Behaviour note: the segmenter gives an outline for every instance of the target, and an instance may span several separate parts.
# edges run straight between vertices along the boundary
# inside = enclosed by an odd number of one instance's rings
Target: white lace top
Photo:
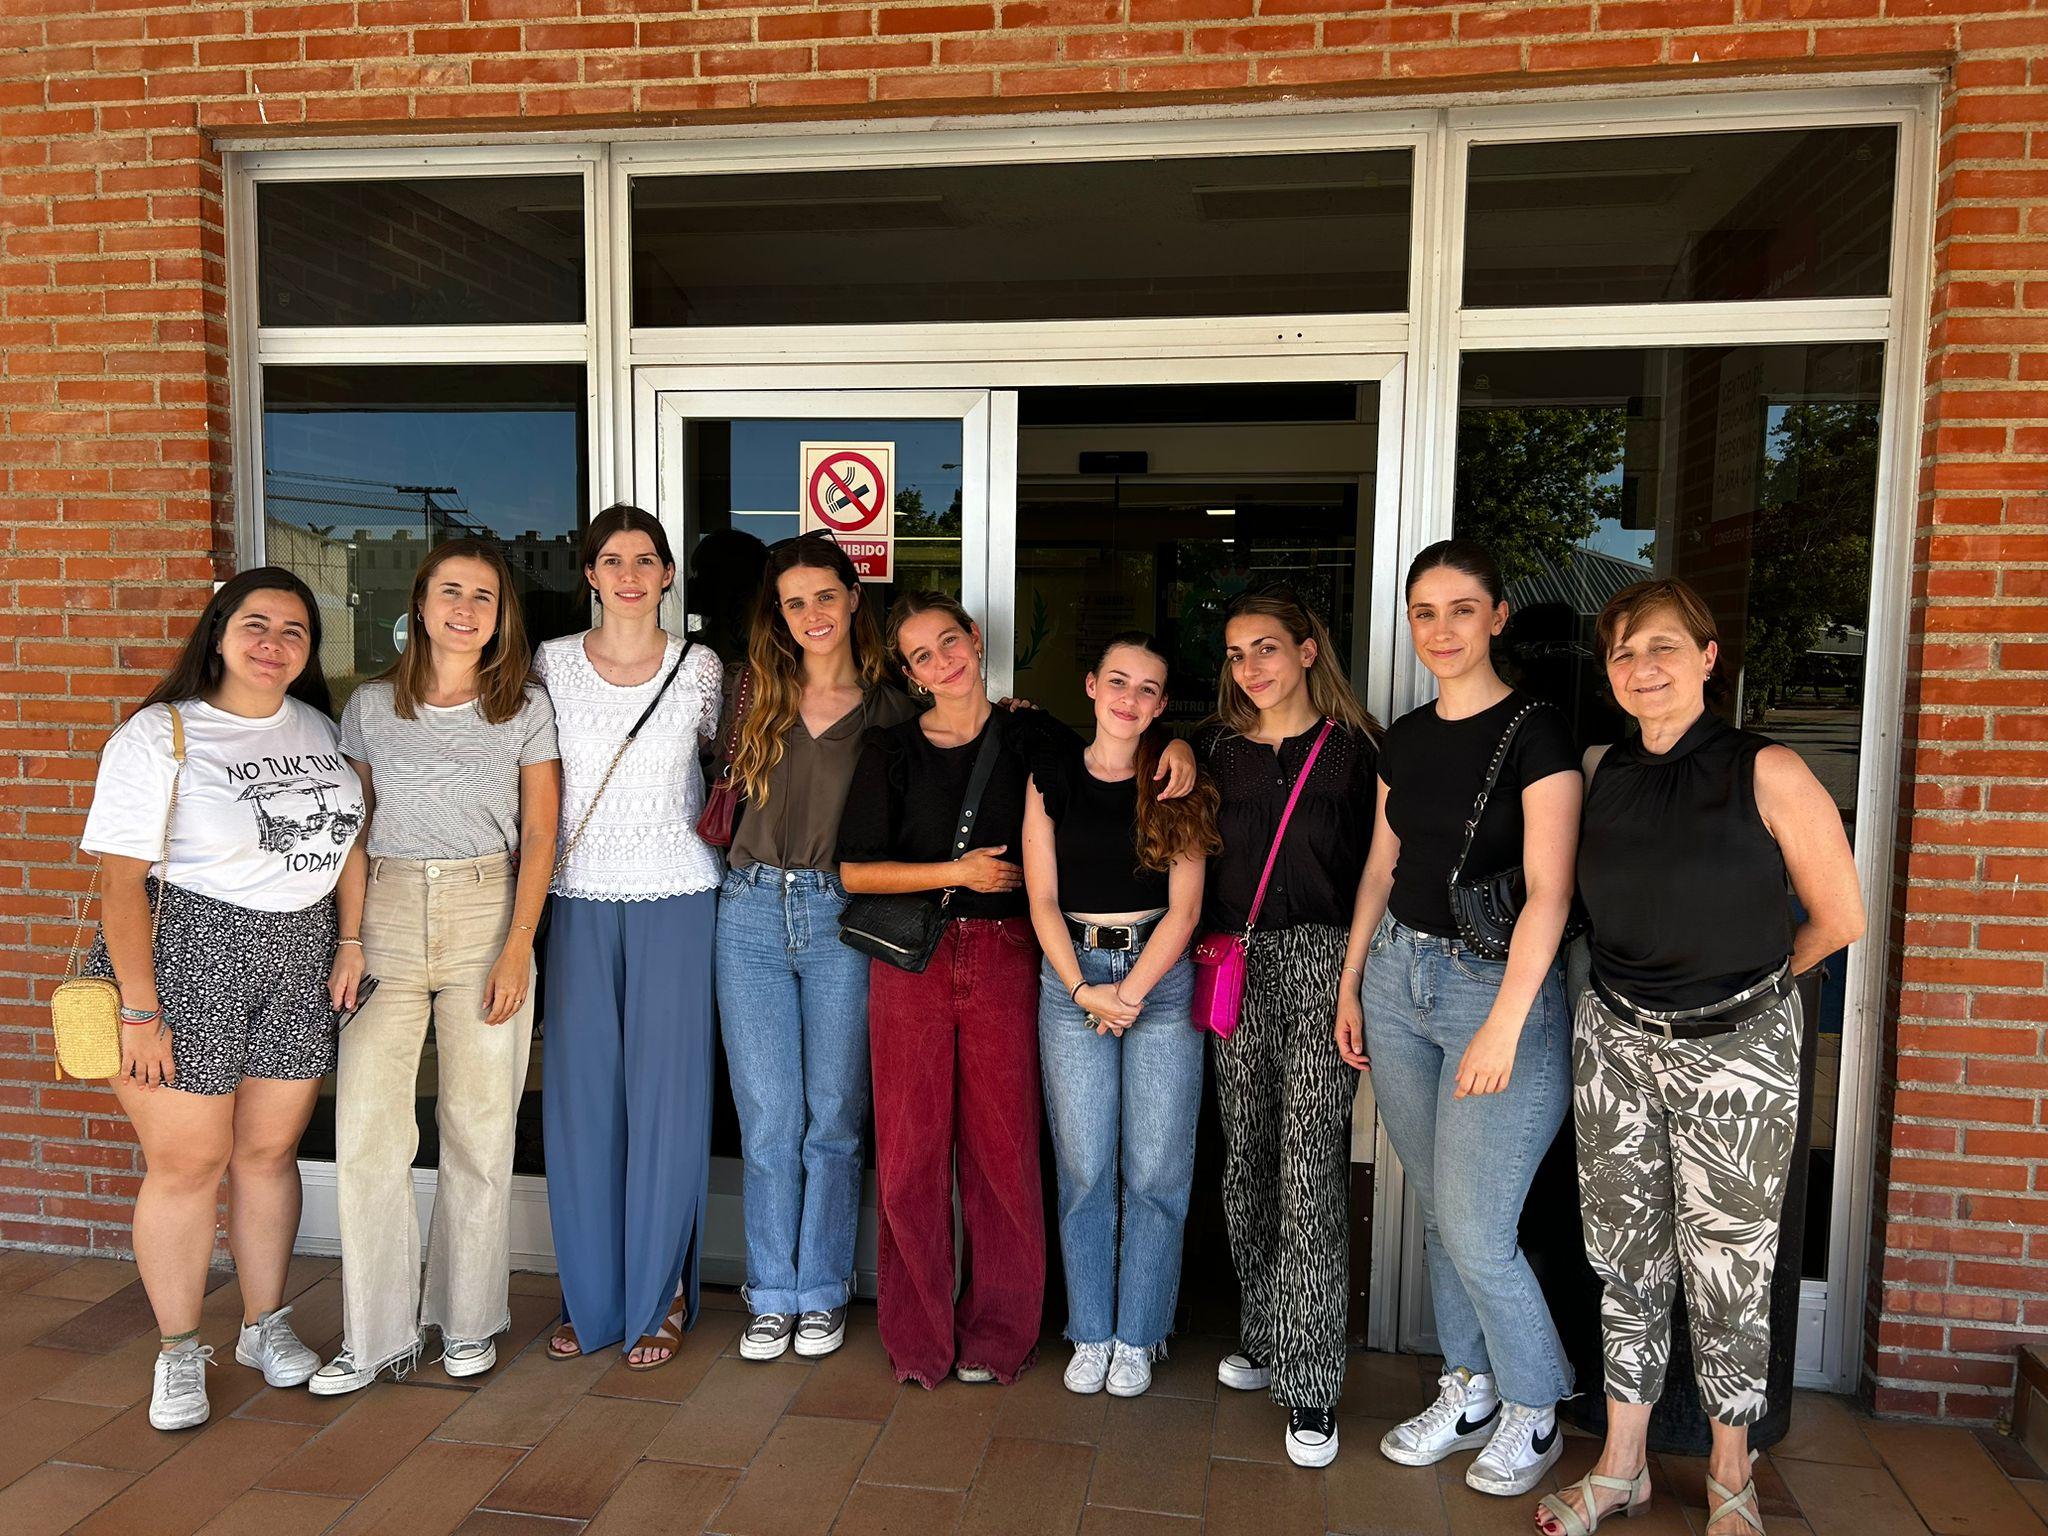
[[[617,768],[571,858],[551,887],[557,895],[598,900],[651,900],[716,888],[722,876],[721,857],[694,832],[706,793],[698,756],[699,739],[716,731],[721,704],[721,664],[712,648],[698,643]],[[536,654],[535,673],[554,705],[563,777],[560,838],[564,846],[581,822],[619,745],[675,664],[684,641],[671,636],[662,662],[648,682],[625,688],[606,681],[589,661],[580,634],[543,643]]]

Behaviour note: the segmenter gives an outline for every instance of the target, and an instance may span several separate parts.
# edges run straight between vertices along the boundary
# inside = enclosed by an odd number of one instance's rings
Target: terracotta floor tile
[[[455,1444],[430,1440],[421,1445],[338,1523],[331,1536],[449,1536],[516,1464],[524,1452],[512,1447]]]
[[[595,1394],[677,1403],[684,1401],[739,1335],[742,1319],[729,1312],[711,1312],[700,1309],[697,1325],[684,1335],[676,1352],[666,1364],[650,1371],[633,1371],[627,1366],[623,1351],[616,1346],[605,1353],[615,1362],[591,1390]]]
[[[1392,1424],[1391,1420],[1344,1416],[1340,1418],[1340,1455],[1324,1472],[1327,1529],[1353,1536],[1393,1536],[1400,1532],[1418,1536],[1442,1536],[1448,1529],[1441,1491],[1433,1468],[1408,1468],[1389,1461],[1378,1452],[1377,1442]]]
[[[1926,1527],[1886,1468],[1866,1468],[1787,1460],[1779,1470],[1815,1536],[1925,1536]]]
[[[561,1293],[559,1275],[515,1270],[510,1277],[510,1289],[513,1294],[542,1295],[559,1300]]]
[[[2038,1464],[2019,1440],[1992,1427],[1979,1427],[1973,1431],[1973,1437],[2000,1470],[2016,1482],[2048,1478],[2048,1470]]]
[[[727,1536],[824,1536],[837,1517],[880,1431],[876,1424],[856,1419],[804,1417],[792,1413],[781,1421],[710,1528]]]
[[[1797,1517],[1803,1513],[1772,1457],[1767,1454],[1758,1458],[1752,1472],[1758,1491],[1758,1506],[1767,1526],[1773,1518]],[[1686,1508],[1707,1508],[1706,1459],[1666,1455],[1659,1458],[1663,1475],[1668,1480],[1669,1494]]]
[[[974,1482],[1004,1388],[948,1381],[931,1391],[915,1390],[903,1393],[861,1473],[861,1480],[872,1483],[964,1490]]]
[[[137,1280],[137,1268],[132,1261],[103,1258],[82,1258],[26,1289],[26,1294],[75,1299],[94,1304]]]
[[[316,1429],[324,1428],[349,1411],[355,1405],[360,1394],[336,1396],[316,1396],[301,1387],[277,1389],[266,1386],[254,1395],[236,1411],[239,1417],[308,1425]]]
[[[872,1308],[860,1307],[849,1314],[846,1340],[839,1351],[816,1362],[791,1411],[807,1416],[840,1417],[880,1421],[888,1419],[901,1389],[878,1336]]]
[[[156,1320],[140,1281],[136,1279],[95,1303],[68,1298],[22,1296],[15,1298],[0,1316],[0,1345],[33,1341],[52,1347],[99,1353],[113,1352],[145,1332],[155,1336]],[[45,1323],[32,1334],[17,1341],[12,1336],[23,1320],[22,1308],[33,1302],[49,1309]]]
[[[0,1357],[0,1413],[5,1413],[59,1385],[63,1380],[96,1358],[79,1352],[27,1345]]]
[[[787,1356],[775,1362],[748,1362],[729,1357],[718,1359],[644,1452],[649,1459],[742,1469],[752,1461],[810,1372],[809,1364]]]
[[[1340,1416],[1357,1415],[1398,1422],[1422,1410],[1436,1397],[1435,1374],[1425,1376],[1418,1357],[1380,1352],[1366,1352],[1351,1356],[1347,1364],[1344,1389],[1338,1405]]]
[[[1924,1522],[1939,1536],[1978,1536],[1995,1531],[2004,1536],[2043,1536],[2045,1528],[2010,1481],[1986,1453],[1971,1430],[1956,1427],[1871,1421],[1865,1427],[1866,1435]]]
[[[1199,1515],[1203,1508],[1214,1405],[1206,1401],[1145,1397],[1109,1401],[1105,1428],[1088,1494],[1088,1502],[1160,1513]]]
[[[317,1280],[289,1300],[291,1326],[305,1344],[326,1360],[339,1351],[343,1329],[342,1290],[339,1277],[329,1276]]]
[[[1217,1461],[1212,1467],[1208,1485],[1204,1529],[1207,1536],[1321,1536],[1325,1529],[1323,1473],[1286,1464],[1275,1465],[1240,1461]]]
[[[262,1490],[245,1492],[200,1529],[196,1536],[319,1536],[350,1510],[351,1501],[345,1498]]]
[[[305,1427],[231,1418],[209,1424],[162,1465],[100,1509],[78,1528],[78,1536],[190,1536],[306,1441],[310,1433]]]
[[[2034,1511],[2044,1522],[2048,1522],[2048,1482],[2035,1480],[2017,1483],[2015,1486]]]
[[[536,1444],[571,1411],[609,1366],[604,1357],[588,1357],[565,1361],[549,1360],[541,1350],[529,1350],[509,1365],[500,1365],[486,1387],[469,1397],[465,1404],[440,1427],[436,1438],[531,1447]]]
[[[17,1293],[6,1298],[6,1305],[0,1308],[0,1354],[7,1354],[33,1343],[53,1348],[78,1349],[88,1347],[62,1339],[59,1333],[98,1308],[94,1303],[74,1298]],[[114,1343],[124,1342],[135,1330],[131,1330]],[[143,1327],[152,1326],[145,1311]]]
[[[491,1509],[586,1520],[596,1513],[667,1421],[672,1411],[664,1405],[612,1398],[584,1397],[488,1497]]]
[[[948,1536],[957,1530],[966,1498],[962,1493],[906,1487],[887,1487],[856,1483],[831,1530],[833,1536]]]
[[[642,1462],[631,1470],[586,1529],[590,1536],[641,1536],[650,1532],[699,1532],[729,1498],[738,1475],[731,1471],[656,1462]]]
[[[1555,1478],[1547,1476],[1530,1494],[1512,1499],[1478,1493],[1462,1482],[1462,1471],[1455,1482],[1438,1481],[1449,1536],[1534,1536],[1533,1515],[1541,1495],[1555,1490]],[[1629,1532],[1626,1521],[1621,1526],[1604,1529],[1641,1536],[1641,1532]]]
[[[706,1285],[701,1288],[700,1306],[746,1314],[747,1308],[736,1287]],[[872,1313],[871,1303],[867,1310]]]
[[[1225,1390],[1217,1395],[1211,1453],[1212,1457],[1278,1463],[1286,1460],[1284,1440],[1288,1422],[1287,1411],[1271,1401],[1265,1393]],[[1351,1421],[1348,1417],[1340,1426],[1340,1446],[1351,1445]]]
[[[463,1395],[433,1387],[381,1382],[350,1397],[355,1405],[278,1466],[270,1470],[260,1482],[264,1488],[358,1499],[370,1491],[467,1400]]]
[[[470,1515],[453,1536],[575,1536],[586,1528],[584,1522],[558,1520],[541,1517],[479,1509]]]
[[[507,1330],[497,1338],[501,1364],[519,1356],[546,1332],[550,1331],[560,1315],[560,1297],[535,1294],[513,1293],[509,1298],[510,1323]],[[482,1385],[482,1379],[469,1379],[476,1385]]]
[[[4,1487],[105,1424],[121,1410],[95,1405],[32,1401],[0,1415],[0,1487]]]
[[[1083,1395],[1068,1391],[1062,1382],[1066,1361],[1048,1353],[1041,1354],[1040,1363],[1000,1392],[993,1433],[1000,1437],[1054,1440],[1094,1445],[1101,1438],[1109,1399],[1106,1393]]]
[[[57,1536],[107,1503],[135,1481],[136,1473],[55,1463],[39,1467],[0,1491],[0,1530],[11,1536]]]
[[[92,1402],[124,1408],[146,1398],[151,1390],[153,1361],[160,1348],[159,1336],[152,1327],[134,1337],[129,1343],[110,1353],[90,1355],[87,1363],[70,1372],[40,1395],[70,1401]]]
[[[1041,1440],[1001,1439],[990,1441],[968,1499],[961,1527],[962,1536],[1070,1536],[1087,1496],[1095,1454],[1090,1446]]]
[[[1770,1451],[1775,1458],[1864,1466],[1879,1466],[1880,1458],[1863,1433],[1862,1420],[1845,1399],[1827,1394],[1802,1392],[1795,1395],[1788,1431]]]
[[[75,1254],[59,1254],[10,1249],[0,1251],[0,1296],[28,1289],[79,1261]]]
[[[1195,1517],[1179,1517],[1089,1504],[1084,1510],[1079,1536],[1200,1536],[1202,1522]]]
[[[1221,1358],[1236,1348],[1235,1342],[1210,1335],[1193,1335],[1171,1341],[1167,1358],[1155,1361],[1149,1395],[1193,1398],[1204,1400],[1214,1399],[1219,1393],[1215,1367]],[[1062,1373],[1071,1357],[1071,1347],[1062,1340],[1052,1351],[1042,1354],[1039,1370],[1053,1364]]]
[[[148,1422],[148,1406],[146,1400],[126,1409],[105,1409],[98,1405],[66,1404],[61,1406],[92,1409],[116,1415],[100,1428],[83,1436],[64,1450],[64,1460],[89,1465],[140,1472],[155,1468],[185,1447],[191,1432],[165,1433],[153,1429]]]

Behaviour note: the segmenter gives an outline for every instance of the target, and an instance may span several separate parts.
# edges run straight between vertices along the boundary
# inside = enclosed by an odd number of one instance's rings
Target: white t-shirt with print
[[[288,697],[277,714],[260,720],[236,716],[195,699],[180,703],[187,753],[171,827],[168,867],[157,865],[175,767],[169,711],[162,705],[148,706],[113,734],[103,749],[82,845],[85,851],[151,860],[153,873],[184,889],[243,908],[267,911],[300,911],[322,900],[337,884],[345,857],[364,820],[361,781],[342,755],[335,725],[312,706]]]

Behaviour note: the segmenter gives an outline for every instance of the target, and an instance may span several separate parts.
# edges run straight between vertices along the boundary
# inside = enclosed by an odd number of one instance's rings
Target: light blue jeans
[[[1508,1087],[1496,1094],[1454,1099],[1459,1060],[1491,1010],[1506,964],[1483,958],[1456,940],[1416,931],[1386,917],[1371,939],[1361,995],[1377,1107],[1420,1205],[1438,1337],[1447,1368],[1492,1373],[1502,1397],[1525,1406],[1546,1407],[1571,1393],[1572,1373],[1543,1294],[1519,1244],[1518,1225],[1531,1180],[1563,1121],[1570,1099],[1570,1033],[1560,970],[1554,966],[1526,1017]]]
[[[853,1278],[862,1181],[862,1129],[869,1099],[868,959],[840,942],[837,917],[848,899],[835,873],[755,865],[727,872],[721,887],[716,942],[716,982],[723,1037],[742,1137],[748,1304],[755,1313],[827,1310],[847,1303]]]
[[[1150,991],[1138,1019],[1121,1035],[1097,1034],[1047,961],[1043,967],[1038,1016],[1040,1063],[1057,1164],[1059,1228],[1069,1310],[1066,1336],[1077,1343],[1116,1340],[1145,1351],[1156,1351],[1171,1330],[1175,1310],[1201,1094],[1205,1037],[1190,1025],[1193,967],[1183,956]],[[1086,982],[1114,985],[1129,974],[1137,954],[1075,946]]]

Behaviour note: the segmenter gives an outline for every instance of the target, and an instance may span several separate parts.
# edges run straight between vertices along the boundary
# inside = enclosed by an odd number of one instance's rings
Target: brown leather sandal
[[[584,1353],[572,1322],[564,1318],[554,1331],[546,1348],[547,1358],[557,1361],[564,1361],[580,1357]]]
[[[657,1369],[672,1360],[679,1348],[688,1306],[687,1297],[679,1281],[678,1289],[661,1326],[654,1334],[644,1335],[631,1347],[635,1350],[660,1349],[668,1351],[655,1360],[636,1362],[630,1358],[631,1350],[625,1362],[627,1369],[636,1372]]]

